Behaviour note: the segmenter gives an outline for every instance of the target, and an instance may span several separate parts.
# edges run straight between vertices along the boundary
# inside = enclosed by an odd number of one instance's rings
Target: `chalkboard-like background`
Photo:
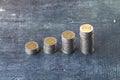
[[[0,80],[119,80],[120,78],[120,0],[0,0]],[[43,44],[43,39],[48,36],[52,36],[58,38],[58,43],[59,49],[61,46],[61,40],[60,36],[63,31],[67,30],[71,30],[76,33],[77,41],[77,46],[79,49],[79,26],[84,23],[88,23],[94,26],[95,34],[95,54],[86,56],[81,53],[78,48],[73,54],[69,55],[63,55],[60,49],[57,53],[50,55],[45,55],[42,50],[38,55],[33,56],[29,56],[25,54],[24,49],[24,44],[28,41],[34,40],[39,43],[42,48]]]

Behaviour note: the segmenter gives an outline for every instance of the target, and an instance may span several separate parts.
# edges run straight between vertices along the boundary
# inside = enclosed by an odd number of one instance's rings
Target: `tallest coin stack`
[[[94,49],[94,33],[93,26],[89,24],[84,24],[80,26],[80,45],[81,51],[84,55],[85,54],[93,53]]]

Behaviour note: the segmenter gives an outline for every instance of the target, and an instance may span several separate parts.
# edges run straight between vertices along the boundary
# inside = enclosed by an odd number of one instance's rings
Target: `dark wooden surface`
[[[120,78],[120,0],[0,0],[0,80],[119,80]],[[33,40],[38,42],[42,48],[43,44],[43,39],[48,36],[52,36],[57,38],[59,47],[61,47],[61,41],[60,37],[61,33],[66,30],[71,30],[76,33],[77,41],[77,46],[79,49],[79,26],[84,23],[88,23],[93,25],[95,30],[95,54],[86,56],[81,53],[78,48],[73,54],[69,55],[63,55],[60,50],[55,54],[49,55],[45,55],[42,50],[38,55],[33,56],[29,56],[25,54],[24,50],[24,46],[25,42]]]

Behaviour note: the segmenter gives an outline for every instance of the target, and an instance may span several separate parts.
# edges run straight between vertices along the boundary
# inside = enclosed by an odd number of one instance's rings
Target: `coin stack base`
[[[47,37],[44,39],[44,43],[43,50],[44,48],[44,53],[49,54],[55,53],[57,50],[57,39],[53,37]]]
[[[75,33],[73,31],[67,30],[68,31],[64,31],[61,36],[62,38],[62,52],[65,54],[69,54],[74,52],[75,48]]]
[[[33,41],[29,41],[31,42],[27,42],[25,45],[25,50],[26,54],[31,55],[39,53],[39,49],[40,51],[38,43]]]

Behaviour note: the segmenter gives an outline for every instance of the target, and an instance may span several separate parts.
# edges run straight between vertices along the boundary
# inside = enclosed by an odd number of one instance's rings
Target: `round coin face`
[[[93,31],[93,26],[89,24],[84,24],[80,26],[80,31],[85,32],[89,32]]]
[[[64,31],[62,34],[62,36],[66,39],[71,39],[75,37],[75,33],[72,31],[66,30],[68,31]]]
[[[38,49],[38,45],[37,42],[31,41],[32,42],[28,42],[25,44],[25,48],[31,50],[33,50]]]
[[[56,38],[52,37],[48,37],[44,39],[44,44],[49,45],[55,45],[57,42]]]

